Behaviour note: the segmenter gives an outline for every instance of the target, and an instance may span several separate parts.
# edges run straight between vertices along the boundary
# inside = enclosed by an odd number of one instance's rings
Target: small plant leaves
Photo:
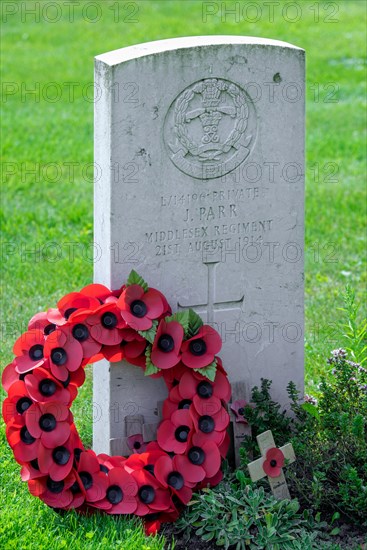
[[[156,333],[157,332],[158,322],[157,320],[153,320],[153,322],[152,326],[149,330],[143,331],[137,331],[139,334],[149,342],[152,344],[153,344]]]
[[[188,310],[189,316],[189,324],[187,332],[187,337],[190,338],[196,335],[200,328],[203,324],[203,322],[201,318],[194,310],[190,309]]]
[[[147,348],[145,352],[146,359],[146,363],[145,376],[149,376],[158,372],[159,372],[160,369],[153,364],[151,360],[151,354],[152,348],[151,346],[147,346]]]
[[[148,285],[144,279],[134,270],[132,270],[129,275],[127,281],[126,286],[130,286],[136,284],[142,287],[145,293],[149,288]]]
[[[217,360],[215,359],[211,364],[203,368],[199,369],[194,369],[194,371],[199,373],[207,378],[211,381],[214,382],[216,375],[217,364]]]
[[[311,403],[305,402],[307,403],[303,403],[301,406],[305,411],[318,420],[320,420],[320,414],[316,406]]]

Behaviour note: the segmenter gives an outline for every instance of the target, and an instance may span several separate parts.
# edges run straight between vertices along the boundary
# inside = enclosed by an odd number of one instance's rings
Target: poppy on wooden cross
[[[284,474],[282,468],[295,461],[296,459],[292,444],[287,444],[280,448],[276,447],[272,433],[269,430],[257,436],[257,440],[262,457],[248,464],[249,473],[252,481],[257,481],[268,475],[269,483],[274,496],[277,500],[290,499],[290,495]]]

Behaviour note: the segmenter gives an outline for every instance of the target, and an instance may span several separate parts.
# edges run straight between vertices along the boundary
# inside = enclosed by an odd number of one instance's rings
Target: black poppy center
[[[116,485],[111,485],[107,490],[106,497],[109,502],[114,505],[120,503],[123,499],[123,493],[120,487]]]
[[[32,436],[26,427],[27,426],[23,426],[20,432],[20,438],[23,443],[27,445],[29,445],[33,443],[36,439]]]
[[[39,360],[43,358],[43,346],[39,344],[36,344],[31,347],[29,351],[29,356],[32,361],[36,361]]]
[[[56,419],[53,414],[47,413],[41,416],[39,421],[39,425],[42,430],[46,432],[49,432],[53,431],[56,427],[57,423]]]
[[[184,479],[182,475],[178,472],[174,471],[169,474],[167,481],[168,485],[169,485],[174,488],[174,489],[179,490],[184,486]]]
[[[71,377],[70,376],[70,372],[68,372],[67,377],[67,379],[65,381],[61,382],[64,388],[67,388],[70,382]]]
[[[79,448],[75,448],[74,451],[74,457],[77,462],[79,462],[82,451],[83,450]]]
[[[140,488],[139,493],[139,497],[142,502],[146,504],[150,504],[154,500],[155,496],[155,491],[153,487],[149,485],[144,485]]]
[[[205,341],[201,339],[197,339],[190,342],[189,348],[191,353],[196,356],[200,356],[206,353],[207,347]]]
[[[48,397],[54,395],[56,392],[57,387],[55,382],[53,380],[49,379],[44,379],[40,381],[39,386],[39,390],[42,395]]]
[[[190,429],[188,426],[179,426],[175,431],[175,437],[177,441],[182,442],[186,442],[188,438],[188,436]]]
[[[147,307],[145,303],[140,300],[136,300],[131,303],[130,308],[132,314],[136,317],[141,318],[145,316],[147,312]]]
[[[23,414],[32,404],[32,402],[29,398],[25,397],[23,397],[19,399],[16,404],[16,409],[19,414]]]
[[[147,513],[144,517],[146,521],[155,521],[160,518],[160,513],[158,512],[154,513],[148,514]]]
[[[200,417],[199,422],[199,429],[204,433],[210,433],[214,431],[215,425],[213,418],[208,415],[205,415]]]
[[[89,332],[87,327],[85,325],[81,324],[77,324],[72,328],[72,333],[75,339],[81,342],[87,340],[89,336]]]
[[[277,465],[277,461],[274,459],[273,458],[270,462],[271,467],[276,467]]]
[[[191,463],[195,465],[202,465],[205,459],[205,452],[199,447],[193,446],[190,450],[188,454],[188,457]]]
[[[64,488],[64,482],[63,480],[59,481],[54,481],[52,478],[48,477],[47,482],[47,487],[50,491],[51,492],[56,494],[61,493]]]
[[[45,335],[49,335],[50,334],[56,330],[56,325],[52,323],[51,323],[47,325],[46,325],[43,330]]]
[[[39,467],[38,460],[37,458],[30,461],[31,466],[35,469],[39,471]]]
[[[81,493],[81,490],[77,481],[76,480],[70,488],[71,492],[75,495],[76,494]]]
[[[105,313],[104,313],[101,319],[101,322],[104,328],[113,330],[111,329],[115,328],[118,323],[118,322],[117,318],[115,314],[111,312],[107,312]]]
[[[79,473],[79,476],[82,482],[85,489],[87,490],[91,488],[93,484],[93,480],[92,476],[89,472],[85,471],[83,471]]]
[[[67,355],[66,351],[62,348],[58,348],[54,348],[51,353],[51,359],[54,364],[58,366],[64,365],[66,363],[67,359]]]
[[[59,446],[54,449],[52,453],[52,457],[55,463],[58,465],[62,466],[67,464],[71,455],[70,451],[65,447],[63,446]]]
[[[141,448],[141,443],[137,441],[136,442],[135,441],[133,445],[134,449],[136,449],[137,450]]]
[[[171,352],[174,348],[174,340],[171,335],[167,334],[162,334],[164,335],[161,335],[158,341],[158,345],[159,349],[165,353]]]
[[[238,414],[242,416],[244,416],[245,412],[245,409],[242,407],[241,406],[238,410]]]
[[[67,321],[73,312],[74,313],[77,309],[78,308],[76,308],[69,308],[65,311],[64,316]]]
[[[105,465],[101,464],[100,465],[100,471],[106,474],[108,474],[109,470],[108,469]]]
[[[212,397],[213,393],[213,389],[212,385],[209,382],[203,381],[198,384],[197,389],[197,394],[201,397],[205,399]]]
[[[150,473],[152,475],[154,475],[154,465],[152,464],[146,464],[148,465],[144,466],[144,469]]]
[[[179,409],[189,409],[191,404],[192,404],[192,401],[188,399],[181,400],[178,406]]]

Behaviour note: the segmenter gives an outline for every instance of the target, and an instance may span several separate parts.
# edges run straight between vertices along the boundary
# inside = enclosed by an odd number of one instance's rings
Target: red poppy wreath
[[[22,480],[27,481],[30,492],[51,507],[60,510],[74,509],[84,513],[97,510],[112,514],[133,514],[144,517],[147,534],[156,532],[162,522],[176,521],[183,506],[188,503],[194,490],[218,484],[222,477],[221,460],[227,454],[229,439],[226,429],[229,423],[227,408],[231,390],[226,373],[217,354],[221,348],[221,338],[215,330],[202,322],[201,318],[191,309],[173,314],[163,293],[149,286],[136,272],[132,271],[125,285],[115,292],[102,285],[91,284],[62,298],[56,308],[37,314],[30,320],[27,331],[16,342],[13,349],[16,358],[3,371],[2,382],[8,396],[2,404],[8,442],[21,469]],[[85,366],[103,358],[113,362],[124,360],[143,369],[148,377],[163,377],[169,393],[163,407],[163,418],[157,430],[157,440],[145,444],[137,436],[131,446],[136,451],[128,457],[100,455],[84,448],[76,429],[70,407],[85,379]]]

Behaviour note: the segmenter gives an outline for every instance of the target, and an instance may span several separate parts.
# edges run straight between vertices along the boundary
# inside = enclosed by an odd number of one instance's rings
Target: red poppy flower
[[[161,521],[158,519],[154,520],[148,521],[144,521],[144,531],[147,537],[148,536],[155,536],[158,532],[161,526]]]
[[[94,452],[90,450],[81,453],[80,456],[77,469],[77,473],[81,483],[81,485],[84,489],[86,496],[88,502],[95,502],[104,499],[106,496],[106,492],[109,485],[108,472],[102,468],[98,459]]]
[[[47,474],[55,481],[59,481],[65,478],[70,472],[73,466],[74,456],[74,448],[81,443],[74,429],[67,441],[53,448],[48,448],[41,444],[39,448],[38,459],[38,466],[43,475]]]
[[[196,335],[182,344],[182,362],[187,366],[191,368],[198,369],[207,366],[213,362],[216,354],[220,351],[222,344],[221,337],[213,328],[208,325],[202,325]]]
[[[47,312],[39,312],[32,317],[28,324],[28,330],[32,330],[34,329],[41,330],[46,336],[56,329],[56,325],[48,320],[47,316]]]
[[[217,444],[212,441],[207,441],[200,447],[194,444],[199,439],[196,434],[194,434],[191,443],[191,445],[185,455],[178,455],[179,472],[185,472],[185,477],[187,481],[196,484],[206,478],[210,478],[217,474],[221,466],[221,456]]]
[[[164,306],[163,295],[158,291],[154,289],[149,289],[146,293],[140,285],[134,284],[127,287],[122,293],[117,303],[118,306],[121,310],[121,316],[131,328],[142,331],[149,330],[152,326],[152,321],[159,318],[162,314],[164,310]]]
[[[79,292],[72,292],[63,297],[57,304],[57,308],[52,308],[47,311],[47,318],[49,322],[59,326],[64,325],[68,320],[71,314],[80,309],[94,310],[100,306],[99,300],[93,297],[87,296]]]
[[[135,513],[137,506],[137,500],[138,486],[134,478],[126,472],[124,468],[120,467],[114,467],[107,473],[107,486],[104,498],[94,503],[91,505],[104,510],[109,514],[130,514]]]
[[[214,441],[217,445],[221,445],[224,440],[227,426],[229,425],[229,416],[226,410],[222,407],[219,412],[218,412],[213,415],[200,415],[193,409],[190,410],[194,423],[196,434],[196,445],[200,447],[207,441]]]
[[[30,397],[37,402],[44,402],[56,401],[68,405],[74,400],[77,394],[76,388],[73,384],[69,384],[66,389],[64,385],[52,376],[51,372],[43,368],[38,368],[26,376],[24,382]]]
[[[154,476],[154,470],[157,460],[163,456],[167,456],[166,452],[162,451],[158,445],[154,442],[152,442],[146,445],[146,451],[140,454],[133,454],[129,456],[124,464],[125,470],[129,473],[139,470],[145,469]]]
[[[16,461],[21,464],[27,463],[37,459],[40,443],[40,439],[33,437],[28,430],[25,421],[25,415],[20,415],[13,419],[7,424],[6,431],[6,436],[9,444],[13,451]]]
[[[231,394],[231,388],[227,376],[217,368],[216,375],[214,381],[212,382],[198,372],[186,370],[182,376],[178,386],[180,395],[184,399],[193,399],[195,394],[204,399],[208,399],[215,397],[226,402],[229,401]]]
[[[98,299],[100,303],[104,303],[112,297],[114,298],[118,298],[126,287],[127,286],[123,285],[119,289],[111,291],[109,288],[104,285],[95,283],[94,284],[90,284],[84,287],[80,292],[81,294]]]
[[[222,458],[225,458],[227,456],[230,444],[230,438],[228,432],[226,432],[225,435],[225,437],[223,441],[219,446],[218,448]]]
[[[114,456],[107,455],[103,453],[97,455],[98,460],[100,464],[100,468],[102,472],[108,473],[108,471],[115,467],[116,467],[120,468],[125,466],[124,465],[127,459],[125,457],[116,455]]]
[[[81,345],[76,339],[72,337],[69,331],[66,329],[59,329],[53,332],[47,337],[44,348],[44,353],[46,358],[49,359],[50,369],[54,377],[63,382],[68,379],[68,373],[75,371],[79,368],[83,357],[83,350]]]
[[[131,451],[139,454],[145,452],[146,448],[146,444],[144,441],[142,434],[134,434],[136,435],[132,435],[127,438],[127,444]]]
[[[2,412],[3,418],[5,423],[7,423],[12,419],[20,415],[23,415],[28,408],[32,405],[32,401],[28,393],[24,382],[19,380],[11,385],[8,391],[8,397],[4,401],[2,407]]]
[[[30,462],[22,465],[21,472],[21,477],[22,481],[27,481],[41,477],[44,477],[44,473],[40,472],[38,464],[38,459],[36,458]]]
[[[117,362],[125,359],[129,362],[143,355],[144,355],[144,365],[145,363],[145,357],[144,353],[146,348],[146,340],[134,330],[129,328],[122,328],[122,342],[116,345],[103,347],[102,352],[105,358],[111,362]]]
[[[78,319],[74,320],[70,320],[67,324],[67,328],[70,335],[71,334],[74,339],[78,341],[82,348],[83,354],[83,358],[88,359],[88,362],[92,362],[93,356],[96,356],[100,351],[102,347],[101,343],[96,341],[92,336],[90,332],[90,327],[85,323],[79,322]]]
[[[187,448],[190,434],[193,427],[193,420],[189,410],[182,409],[174,412],[169,420],[163,420],[159,426],[157,432],[157,441],[161,448],[168,452],[173,452],[177,454],[181,454],[185,452]]]
[[[29,490],[31,494],[38,497],[50,507],[65,509],[71,507],[76,508],[82,505],[85,499],[84,494],[78,490],[77,480],[75,475],[72,471],[64,480],[57,481],[53,480],[50,476],[46,476],[28,481]]]
[[[184,330],[181,324],[176,321],[172,321],[167,323],[162,319],[159,324],[153,344],[151,356],[152,363],[157,367],[161,369],[169,369],[178,364],[180,360],[180,350],[184,335]]]
[[[71,390],[70,385],[72,385],[78,387],[82,386],[85,380],[85,371],[83,367],[81,367],[76,370],[68,373],[68,377],[67,380],[62,382],[63,386]]]
[[[196,468],[187,460],[182,456],[178,455],[171,458],[168,456],[161,457],[157,462],[155,468],[155,476],[162,485],[167,488],[169,487],[174,494],[186,505],[191,500],[192,494],[192,488],[197,482],[202,480],[205,476],[204,471],[202,472]]]
[[[165,402],[163,408],[163,418],[169,418],[174,411],[181,408],[188,408],[192,403],[197,411],[202,415],[206,414],[211,415],[217,413],[221,408],[222,404],[221,399],[227,402],[230,397],[231,391],[228,380],[222,372],[217,371],[215,381],[212,382],[197,372],[185,370],[178,384],[172,388],[169,394],[169,398]]]
[[[221,482],[223,478],[223,474],[222,470],[219,470],[217,474],[211,478],[205,478],[197,487],[198,490],[205,488],[212,488],[216,486]]]
[[[50,403],[40,403],[31,405],[27,410],[25,414],[25,421],[27,429],[32,437],[40,440],[45,447],[52,448],[63,445],[70,436],[71,429],[70,425],[72,421],[72,415],[67,406],[61,403],[55,402]]]
[[[266,457],[263,464],[263,469],[266,474],[270,477],[274,478],[279,476],[283,467],[285,462],[285,458],[283,453],[280,449],[276,448],[269,448],[266,453]]]
[[[236,420],[237,423],[241,423],[248,424],[248,423],[245,417],[244,418],[245,411],[244,407],[247,406],[247,402],[244,400],[237,400],[232,403],[230,407],[231,409],[234,413]]]
[[[112,303],[105,303],[93,311],[88,310],[77,312],[70,317],[70,322],[86,325],[92,338],[101,344],[112,346],[119,344],[122,340],[123,334],[122,329],[127,326],[121,317],[119,309],[113,301]]]
[[[163,377],[166,385],[169,391],[174,387],[177,386],[183,375],[187,371],[187,367],[186,367],[180,362],[175,366],[170,369],[160,371],[161,376]]]
[[[172,505],[171,497],[169,491],[163,488],[156,478],[144,469],[131,472],[131,475],[136,481],[138,485],[137,504],[137,508],[135,511],[135,515],[140,516],[162,511],[167,511],[171,509]]]
[[[35,329],[26,332],[20,336],[13,346],[13,351],[16,356],[14,360],[16,367],[16,371],[21,374],[28,372],[37,367],[44,365],[46,361],[44,354],[45,337],[42,331]]]
[[[14,361],[13,361],[5,367],[2,374],[2,385],[6,392],[8,392],[11,385],[15,382],[19,380],[21,375],[16,371],[16,365]]]

